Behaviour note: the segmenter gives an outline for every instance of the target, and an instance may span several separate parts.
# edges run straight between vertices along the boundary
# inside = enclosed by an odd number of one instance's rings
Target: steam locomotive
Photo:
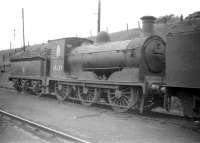
[[[89,106],[95,103],[108,105],[118,112],[124,112],[130,109],[134,109],[141,112],[157,107],[163,107],[167,110],[170,110],[171,97],[175,96],[181,99],[184,109],[184,115],[188,117],[199,117],[200,105],[200,97],[198,96],[200,85],[200,78],[198,75],[200,67],[196,66],[200,63],[199,45],[200,31],[198,31],[198,24],[189,26],[187,22],[177,26],[183,28],[174,28],[177,30],[170,32],[167,36],[167,43],[159,36],[153,34],[153,28],[155,17],[151,16],[145,16],[141,18],[143,21],[143,33],[140,37],[130,40],[111,42],[108,34],[104,32],[100,32],[95,43],[90,40],[82,38],[74,37],[65,38],[48,41],[47,44],[38,45],[41,54],[36,54],[32,51],[27,51],[14,56],[10,59],[11,65],[11,73],[9,80],[13,82],[14,87],[19,91],[29,92],[38,96],[49,94],[55,95],[59,101],[68,100],[73,100],[78,101],[87,106]]]

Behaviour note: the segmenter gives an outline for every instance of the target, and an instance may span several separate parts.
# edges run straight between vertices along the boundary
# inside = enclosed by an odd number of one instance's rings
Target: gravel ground
[[[49,143],[37,137],[17,127],[12,125],[12,124],[4,122],[3,123],[1,119],[0,122],[0,143]]]
[[[0,87],[3,87],[10,88],[14,89],[12,84],[13,83],[8,81],[9,73],[1,73],[0,71]]]
[[[93,142],[118,143],[127,143],[131,142],[140,143],[161,143],[200,143],[200,133],[178,127],[151,121],[141,119],[133,115],[131,116],[124,116],[120,114],[104,109],[93,108],[89,108],[84,106],[71,103],[60,104],[53,99],[45,98],[38,98],[34,96],[28,95],[20,95],[15,92],[9,92],[4,89],[0,89],[0,108],[7,111],[27,118],[28,119],[41,123],[74,135]]]

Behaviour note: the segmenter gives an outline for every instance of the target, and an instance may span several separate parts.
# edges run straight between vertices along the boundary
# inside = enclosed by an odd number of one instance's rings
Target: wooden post
[[[101,21],[101,0],[99,0],[98,3],[98,16],[97,29],[97,35],[100,31]]]
[[[23,32],[23,48],[25,52],[25,38],[24,25],[24,9],[22,7],[22,20]]]

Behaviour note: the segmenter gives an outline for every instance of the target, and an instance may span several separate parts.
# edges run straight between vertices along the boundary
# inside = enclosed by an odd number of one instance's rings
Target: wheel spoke
[[[56,97],[59,101],[63,101],[66,100],[71,93],[71,89],[70,88],[72,87],[65,85],[59,85],[57,84],[55,88],[56,88]]]
[[[123,106],[123,100],[119,100],[119,105]]]
[[[97,102],[97,101],[99,98],[99,94],[97,90],[97,88],[85,87],[80,87],[80,89],[82,89],[80,92],[79,96],[81,100],[83,105],[89,106],[96,102]],[[87,91],[87,93],[83,93],[83,90]],[[86,88],[88,89],[83,89]]]
[[[125,98],[128,102],[129,98],[130,97],[125,96],[122,97]]]
[[[34,94],[39,97],[40,97],[42,93],[42,89],[41,82],[39,81],[34,81],[33,84],[33,94]]]
[[[108,93],[108,96],[109,102],[112,106],[112,108],[118,112],[125,112],[129,109],[136,104],[137,104],[138,100],[138,98],[139,94],[137,94],[138,92],[138,88],[128,87],[122,87],[115,90],[111,89],[110,90]]]
[[[78,93],[79,95],[80,89],[75,87],[69,86],[70,90],[68,98],[72,100],[78,100],[79,98]]]
[[[116,97],[111,95],[111,99],[116,99],[114,98]]]
[[[124,98],[124,99],[126,102],[127,105],[129,101],[129,99],[128,98]]]

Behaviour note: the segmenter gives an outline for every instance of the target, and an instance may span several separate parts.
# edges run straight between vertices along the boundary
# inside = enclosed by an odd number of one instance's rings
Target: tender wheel
[[[13,81],[13,87],[19,92],[21,92],[22,91],[21,84],[20,80],[16,80],[18,79],[14,80]]]
[[[37,81],[39,82],[34,82],[33,85],[33,89],[32,90],[34,95],[35,95],[39,97],[42,95],[42,87],[41,82]]]
[[[22,88],[22,92],[27,93],[29,90],[29,84],[28,80],[22,80],[21,82]]]
[[[195,118],[200,118],[200,114],[197,112],[195,112],[194,103],[194,97],[192,93],[183,92],[179,92],[178,94],[178,98],[180,98],[182,105],[183,109],[183,113],[186,118],[192,118],[190,119]]]
[[[70,89],[69,97],[68,98],[72,100],[79,100],[78,92],[78,88],[75,86],[71,86],[69,87]]]
[[[128,87],[121,87],[117,89],[108,89],[108,98],[109,102],[114,110],[118,112],[124,112],[128,111],[131,107],[136,106],[139,100],[139,93],[137,89],[138,88]]]
[[[90,88],[86,87],[79,87],[78,93],[79,97],[80,98],[83,105],[90,106],[94,103],[96,103],[98,101],[99,97],[98,89],[97,88],[89,87]]]
[[[69,94],[69,89],[70,91],[69,87],[61,84],[56,84],[55,90],[56,92],[56,97],[58,101],[62,101],[66,100]]]

